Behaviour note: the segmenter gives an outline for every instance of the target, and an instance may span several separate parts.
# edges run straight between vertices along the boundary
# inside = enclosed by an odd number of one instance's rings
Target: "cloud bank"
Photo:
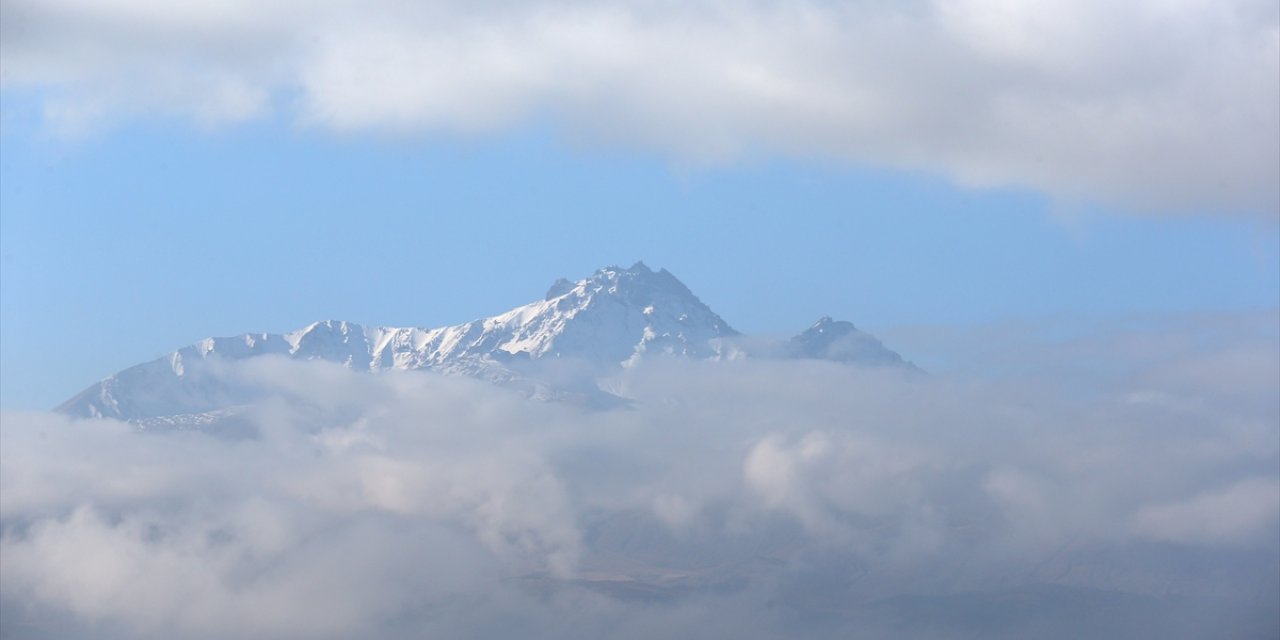
[[[1231,344],[1127,358],[1128,368],[1090,389],[1051,380],[984,381],[858,370],[817,362],[653,362],[618,376],[612,388],[636,400],[632,409],[594,412],[532,400],[479,382],[418,373],[367,375],[331,365],[264,358],[233,364],[223,374],[270,391],[210,431],[137,432],[124,423],[5,412],[0,437],[0,632],[12,638],[672,637],[795,638],[1125,637],[1130,638],[1273,637],[1280,628],[1280,407],[1280,362],[1273,334]]]
[[[12,0],[2,4],[3,87],[39,90],[47,124],[65,132],[87,131],[122,118],[162,114],[213,124],[245,121],[281,111],[301,125],[343,132],[492,132],[533,120],[551,120],[573,134],[659,150],[686,164],[718,163],[775,153],[942,174],[964,185],[1028,187],[1069,199],[1101,200],[1144,211],[1220,210],[1280,214],[1280,10],[1268,0],[1101,1],[914,0],[910,2],[673,2],[638,0],[610,3],[545,0],[534,2],[297,2],[293,0],[163,3],[140,0]]]

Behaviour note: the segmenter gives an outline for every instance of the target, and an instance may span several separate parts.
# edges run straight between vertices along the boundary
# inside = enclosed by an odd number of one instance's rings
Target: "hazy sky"
[[[1011,319],[1118,318],[1144,314],[1271,309],[1280,303],[1278,23],[1274,2],[1010,2],[971,0],[896,3],[764,2],[304,3],[300,2],[5,1],[2,6],[3,72],[0,76],[0,369],[4,407],[47,408],[102,376],[206,336],[292,329],[326,317],[371,324],[432,326],[485,316],[537,298],[556,277],[581,278],[602,265],[640,260],[670,269],[738,330],[792,334],[827,314],[875,331],[915,325],[978,325]]]

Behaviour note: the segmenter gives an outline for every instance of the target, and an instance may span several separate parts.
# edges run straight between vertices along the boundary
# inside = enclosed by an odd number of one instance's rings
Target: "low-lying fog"
[[[4,413],[0,452],[2,635],[7,638],[659,638],[1078,638],[1274,638],[1280,630],[1280,360],[1274,335],[1265,332],[1207,342],[1189,335],[1075,341],[1028,355],[1018,376],[986,377],[852,369],[821,362],[651,362],[620,374],[609,389],[634,401],[631,408],[599,411],[529,399],[482,382],[418,373],[370,375],[332,365],[264,358],[226,365],[221,375],[269,390],[263,401],[239,408],[206,430],[139,431],[128,424],[39,413]],[[1095,376],[1066,376],[1058,359],[1073,357]]]

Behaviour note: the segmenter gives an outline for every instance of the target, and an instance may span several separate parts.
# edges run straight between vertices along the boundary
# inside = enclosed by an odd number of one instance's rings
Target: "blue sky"
[[[874,332],[907,326],[973,326],[1027,318],[1129,318],[1137,315],[1267,311],[1280,305],[1280,233],[1277,226],[1276,134],[1274,13],[1266,3],[1228,2],[1233,20],[1150,39],[1169,17],[1120,10],[1115,30],[1064,62],[1024,37],[1047,26],[1035,15],[1000,13],[1003,27],[982,19],[985,3],[934,3],[904,24],[929,37],[889,69],[909,79],[885,81],[863,54],[904,53],[871,37],[868,50],[790,52],[786,39],[809,42],[864,23],[814,3],[818,26],[766,2],[711,21],[679,11],[645,22],[642,10],[568,15],[551,30],[516,9],[437,7],[444,24],[494,25],[507,58],[460,38],[369,19],[360,25],[404,46],[389,52],[337,27],[342,10],[289,27],[289,3],[241,17],[204,2],[143,20],[142,3],[118,1],[92,3],[102,22],[71,20],[73,3],[6,3],[0,151],[0,405],[13,408],[47,408],[103,376],[209,335],[290,330],[325,317],[382,325],[438,326],[492,314],[539,297],[556,277],[582,278],[601,265],[639,261],[670,270],[743,332],[794,333],[824,314],[850,320]],[[669,54],[648,44],[681,27],[706,33],[679,46],[691,62],[663,75],[631,59],[588,65],[561,49],[592,53],[591,28],[632,44],[640,61]],[[1050,4],[1096,30],[1108,8],[1096,2],[1068,8]],[[855,118],[864,93],[886,102],[884,114]],[[766,19],[779,23],[775,43],[750,26]],[[1184,19],[1219,16],[1220,6],[1198,5]],[[978,87],[1020,106],[968,97]],[[441,52],[463,72],[440,71]],[[209,37],[194,43],[181,34],[198,28]],[[576,84],[558,82],[562,72],[586,78]],[[1184,39],[1200,48],[1172,53]],[[721,87],[708,79],[744,78]]]

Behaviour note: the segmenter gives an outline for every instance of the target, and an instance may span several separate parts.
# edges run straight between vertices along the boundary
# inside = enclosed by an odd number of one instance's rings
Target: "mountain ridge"
[[[226,408],[237,394],[205,376],[206,362],[216,358],[236,360],[268,355],[333,362],[359,371],[424,370],[479,378],[522,389],[531,396],[550,399],[587,397],[594,406],[615,406],[621,399],[603,392],[589,379],[552,383],[528,377],[519,364],[544,358],[569,359],[586,363],[588,370],[601,371],[630,366],[647,357],[668,356],[697,359],[728,359],[747,357],[817,358],[852,364],[910,366],[901,357],[849,323],[824,318],[775,353],[748,353],[732,341],[741,335],[665,268],[655,272],[641,261],[627,269],[610,265],[579,281],[558,279],[541,299],[496,315],[437,328],[367,326],[342,320],[322,320],[287,333],[247,333],[229,337],[206,338],[157,359],[130,367],[91,386],[54,409],[75,416],[139,420],[179,414],[201,414]]]

